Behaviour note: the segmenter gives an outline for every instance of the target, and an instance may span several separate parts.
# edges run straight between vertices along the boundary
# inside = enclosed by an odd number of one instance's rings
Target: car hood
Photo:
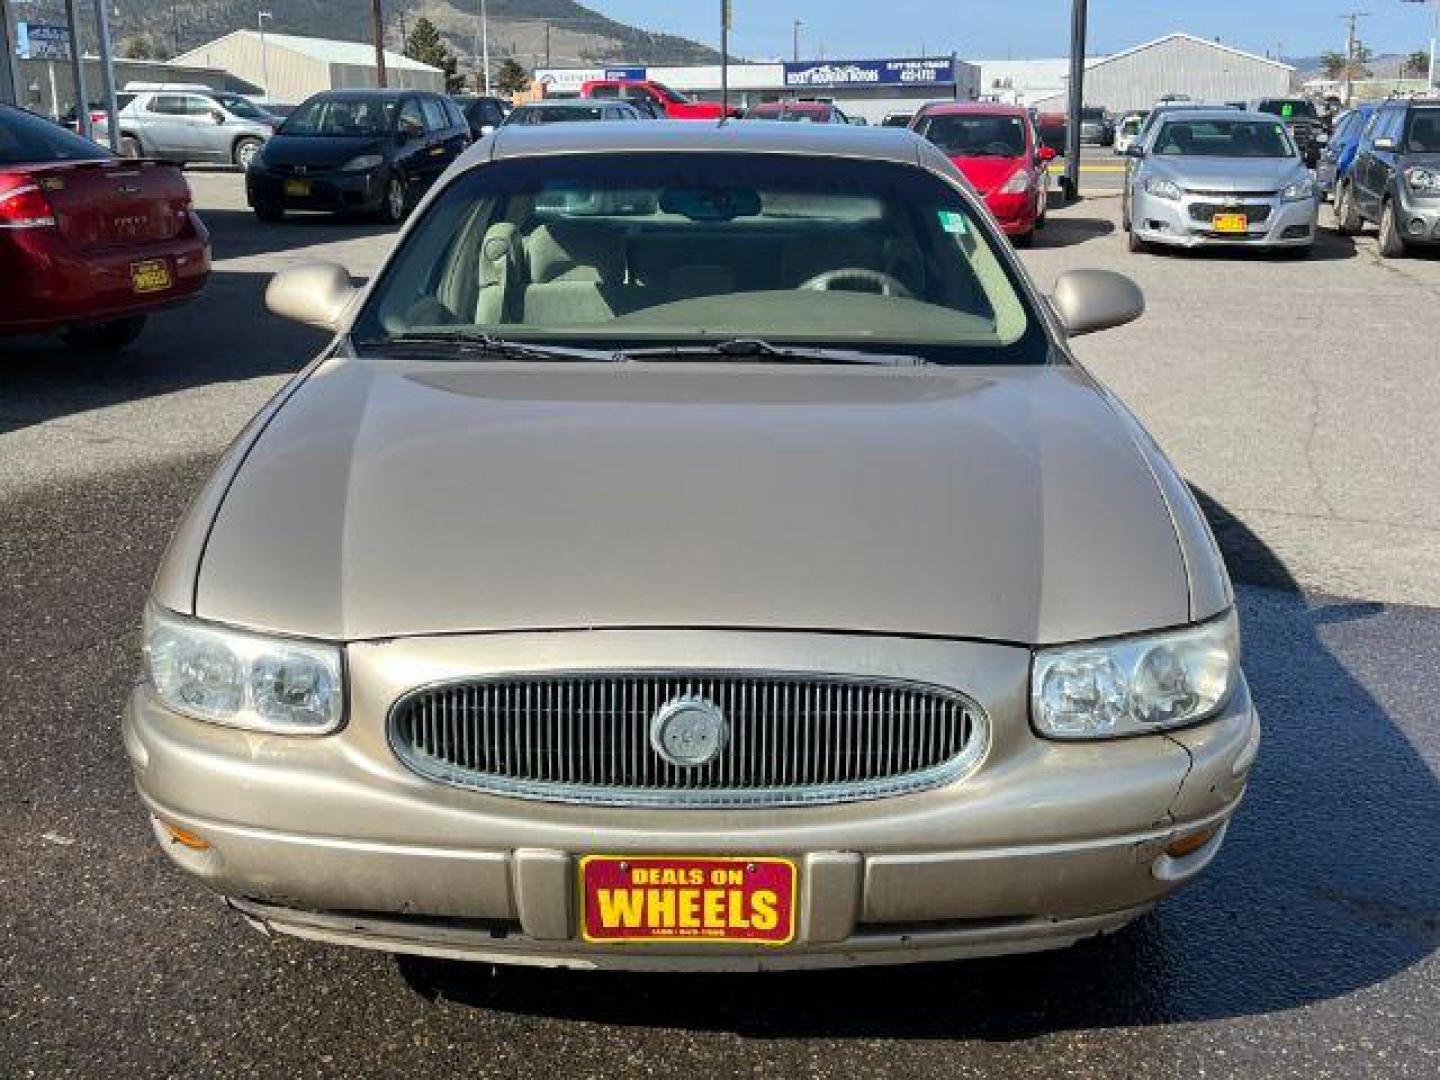
[[[1084,373],[1072,368],[852,369],[684,364],[624,366],[416,362],[367,358],[330,360],[299,388],[258,437],[216,516],[195,584],[196,615],[262,630],[347,640],[441,633],[604,627],[802,629],[945,636],[1028,643],[1083,639],[1179,624],[1190,618],[1187,578],[1173,522],[1126,420]]]
[[[270,139],[265,148],[265,163],[270,166],[336,167],[358,155],[382,153],[383,140],[371,137],[314,136],[289,136],[278,134]]]
[[[1264,158],[1256,159],[1187,157],[1151,157],[1153,173],[1160,177],[1173,180],[1191,190],[1224,192],[1278,191],[1309,171],[1295,158]]]
[[[1000,187],[1019,169],[1024,167],[1024,157],[1007,158],[992,156],[953,156],[949,159],[981,194],[986,194]]]

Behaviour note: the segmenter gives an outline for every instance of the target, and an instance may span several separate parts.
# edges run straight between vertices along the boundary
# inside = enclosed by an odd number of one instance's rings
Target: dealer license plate
[[[740,942],[778,947],[794,940],[796,867],[792,861],[779,858],[586,856],[580,861],[579,876],[582,939],[590,943],[637,943],[682,941],[700,943]]]
[[[1248,218],[1245,214],[1231,213],[1213,215],[1212,226],[1213,231],[1220,233],[1245,233],[1248,229]]]
[[[148,260],[131,264],[130,268],[133,290],[138,294],[163,291],[171,287],[172,281],[169,265],[165,260]]]
[[[310,180],[289,179],[284,182],[284,192],[287,196],[302,197],[308,197],[311,193],[312,188]]]

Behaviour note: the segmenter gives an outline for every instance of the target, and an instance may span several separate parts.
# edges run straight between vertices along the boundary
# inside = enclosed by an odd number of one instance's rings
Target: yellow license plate
[[[586,943],[637,944],[661,942],[710,943],[738,942],[759,946],[784,946],[794,939],[797,910],[796,867],[791,860],[774,858],[609,856],[587,856],[581,859],[579,874],[581,934]]]
[[[171,287],[172,283],[170,268],[165,260],[150,260],[131,264],[130,269],[133,288],[136,293],[147,293],[163,291]]]
[[[1248,218],[1245,214],[1233,213],[1215,214],[1212,219],[1212,230],[1219,233],[1245,233],[1248,229]]]
[[[308,197],[311,193],[312,188],[310,181],[306,180],[293,179],[285,180],[284,189],[285,194],[289,196],[302,197]]]

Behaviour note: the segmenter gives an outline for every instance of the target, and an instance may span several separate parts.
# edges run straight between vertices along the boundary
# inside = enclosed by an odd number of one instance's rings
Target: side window
[[[437,99],[428,97],[420,100],[426,128],[433,133],[443,132],[449,125],[444,110]]]
[[[424,133],[426,125],[423,112],[418,100],[414,98],[404,100],[400,110],[397,123],[398,130],[413,136]]]
[[[178,95],[154,95],[146,107],[147,112],[163,115],[184,115],[186,110],[185,97]]]
[[[589,96],[594,99],[614,99],[622,96],[621,88],[613,84],[600,84],[592,87]]]
[[[217,102],[211,99],[193,95],[184,97],[185,110],[188,115],[207,117],[218,111],[223,111]]]

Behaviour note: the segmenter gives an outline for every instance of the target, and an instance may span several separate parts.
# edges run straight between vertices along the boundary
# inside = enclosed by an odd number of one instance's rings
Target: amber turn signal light
[[[1184,837],[1174,842],[1166,849],[1166,853],[1173,858],[1182,858],[1198,850],[1215,837],[1219,830],[1217,826]]]
[[[161,819],[157,819],[161,826],[174,842],[193,850],[208,850],[211,846],[209,842],[198,836]]]

